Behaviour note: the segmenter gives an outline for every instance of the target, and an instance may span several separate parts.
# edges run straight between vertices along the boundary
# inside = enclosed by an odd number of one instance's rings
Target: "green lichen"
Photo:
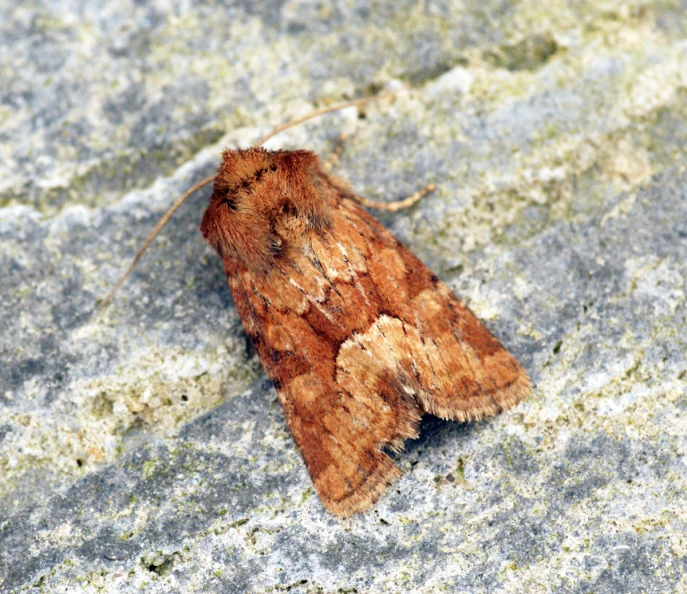
[[[150,479],[153,475],[157,463],[153,460],[148,460],[143,463],[142,472],[146,479]]]

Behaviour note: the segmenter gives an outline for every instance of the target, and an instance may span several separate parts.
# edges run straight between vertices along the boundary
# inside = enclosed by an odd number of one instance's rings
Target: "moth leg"
[[[410,207],[426,195],[434,191],[436,187],[432,182],[425,187],[404,199],[388,202],[373,200],[356,195],[351,196],[351,198],[363,206],[380,210],[395,212]]]
[[[338,161],[343,150],[343,145],[347,138],[347,134],[342,132],[340,135],[338,143],[336,147],[332,153],[327,160],[323,163],[322,168],[325,172],[330,172],[334,167]]]

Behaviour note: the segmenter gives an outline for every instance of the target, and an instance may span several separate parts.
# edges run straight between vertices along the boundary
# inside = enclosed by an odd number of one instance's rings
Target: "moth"
[[[423,413],[461,422],[475,421],[512,407],[530,392],[529,378],[519,363],[438,277],[360,205],[369,201],[356,195],[346,182],[329,173],[314,153],[306,150],[270,150],[259,147],[225,150],[214,181],[213,191],[199,230],[221,259],[239,316],[279,397],[287,423],[325,509],[343,518],[368,509],[401,473],[387,452],[400,450],[406,440],[416,438]]]

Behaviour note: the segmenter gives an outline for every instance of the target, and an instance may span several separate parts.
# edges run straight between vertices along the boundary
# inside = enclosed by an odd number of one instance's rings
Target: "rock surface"
[[[0,8],[0,276],[0,592],[544,592],[687,592],[687,281],[687,1],[548,2],[491,0],[316,3],[299,0],[272,2],[100,2],[40,2]],[[150,228],[177,195],[216,168],[222,146],[248,145],[276,124],[325,104],[372,93],[400,79],[411,88],[366,109],[363,119],[353,109],[323,117],[272,140],[270,146],[303,147],[328,155],[342,131],[350,134],[336,171],[364,195],[396,200],[433,180],[439,190],[411,210],[379,217],[467,302],[528,369],[535,387],[532,397],[512,410],[482,423],[466,426],[426,418],[420,438],[395,457],[404,474],[370,512],[342,522],[324,513],[284,422],[276,396],[246,340],[219,264],[196,231],[208,191],[201,191],[175,216],[107,311],[98,315],[94,303],[115,281]]]

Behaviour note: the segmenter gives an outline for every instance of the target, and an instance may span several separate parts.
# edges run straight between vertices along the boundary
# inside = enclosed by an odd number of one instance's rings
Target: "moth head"
[[[243,150],[225,150],[217,174],[210,202],[201,222],[201,233],[223,258],[233,259],[241,266],[254,271],[267,270],[272,267],[277,259],[287,256],[290,251],[302,247],[310,232],[329,224],[329,199],[325,175],[321,171],[318,156],[308,151],[270,151],[260,147]]]

